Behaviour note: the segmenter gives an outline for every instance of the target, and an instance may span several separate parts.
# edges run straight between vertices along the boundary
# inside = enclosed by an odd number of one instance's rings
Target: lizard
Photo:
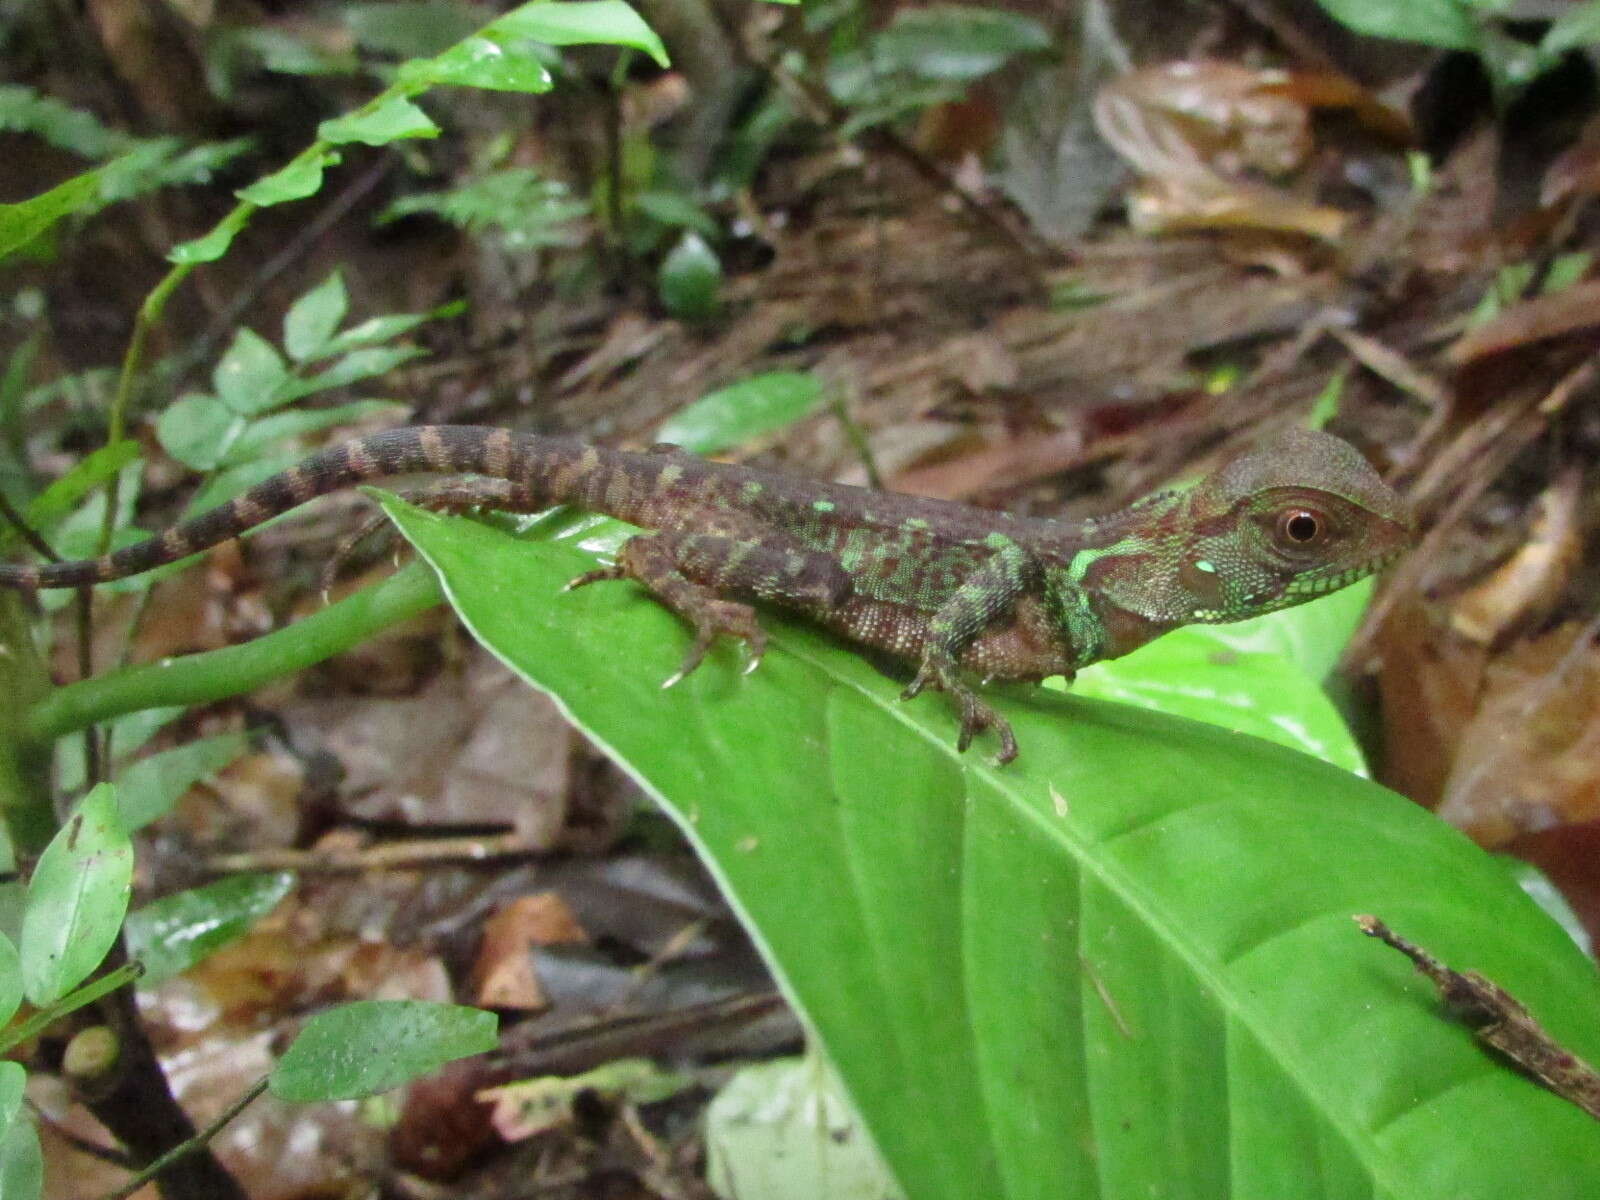
[[[960,709],[959,751],[985,730],[997,736],[999,764],[1013,761],[1019,749],[1009,724],[979,697],[971,678],[1038,681],[1120,656],[1179,626],[1250,618],[1328,594],[1378,570],[1403,551],[1412,529],[1400,500],[1352,445],[1330,434],[1293,427],[1236,457],[1188,489],[1156,493],[1118,512],[1078,523],[1031,517],[701,459],[670,445],[630,453],[567,437],[524,434],[494,427],[427,425],[395,428],[325,448],[215,508],[102,558],[0,567],[0,585],[24,589],[80,587],[137,574],[215,546],[323,494],[386,477],[424,473],[457,477],[415,494],[426,507],[456,512],[485,507],[530,513],[565,504],[619,518],[643,530],[623,544],[614,563],[579,575],[567,588],[620,579],[634,580],[693,627],[693,642],[668,687],[696,668],[719,637],[743,641],[752,670],[767,644],[753,602],[793,611],[851,641],[916,665],[902,698],[942,689]]]

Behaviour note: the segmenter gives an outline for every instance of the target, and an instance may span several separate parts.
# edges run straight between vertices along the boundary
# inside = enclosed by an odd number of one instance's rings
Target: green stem
[[[409,618],[439,603],[444,596],[432,570],[415,562],[378,585],[365,589],[289,626],[247,643],[124,669],[57,688],[33,706],[22,723],[25,738],[44,742],[103,720],[152,707],[201,704],[243,693],[353,647],[385,628]]]
[[[55,1003],[37,1012],[21,1025],[0,1038],[0,1054],[34,1037],[63,1017],[99,999],[117,988],[134,981],[144,973],[143,965],[132,961],[72,992]]]
[[[158,1175],[177,1159],[204,1146],[251,1103],[266,1090],[270,1078],[262,1077],[210,1124],[193,1137],[179,1144],[150,1163],[119,1188],[105,1196],[102,1200],[125,1200]]]

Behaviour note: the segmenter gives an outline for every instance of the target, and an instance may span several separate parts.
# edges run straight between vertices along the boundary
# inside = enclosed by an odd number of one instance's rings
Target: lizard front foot
[[[1018,747],[1013,730],[1008,722],[980,699],[973,690],[959,679],[954,663],[934,653],[924,657],[916,676],[902,693],[901,699],[912,699],[928,688],[944,691],[961,707],[961,725],[957,744],[958,752],[966,752],[977,734],[987,729],[994,731],[1000,743],[996,759],[997,765],[1006,765],[1017,757]]]

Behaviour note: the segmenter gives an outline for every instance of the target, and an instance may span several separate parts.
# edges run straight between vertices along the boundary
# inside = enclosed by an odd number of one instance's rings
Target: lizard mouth
[[[1333,574],[1322,576],[1306,581],[1298,588],[1291,584],[1288,594],[1302,596],[1318,596],[1340,590],[1369,576],[1379,573],[1398,559],[1403,552],[1404,547],[1396,547]]]

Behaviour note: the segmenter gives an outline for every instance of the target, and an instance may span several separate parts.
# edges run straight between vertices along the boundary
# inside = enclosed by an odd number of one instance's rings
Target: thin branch
[[[128,1180],[122,1187],[105,1195],[101,1200],[125,1200],[179,1159],[202,1148],[267,1089],[268,1077],[262,1077],[210,1124],[191,1138],[175,1146]]]

